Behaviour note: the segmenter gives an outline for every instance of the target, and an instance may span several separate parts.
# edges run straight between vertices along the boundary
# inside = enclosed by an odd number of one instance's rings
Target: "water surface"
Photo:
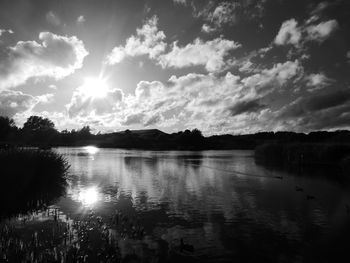
[[[108,219],[117,211],[121,211],[139,222],[144,227],[145,233],[144,243],[150,240],[163,240],[170,246],[178,245],[181,238],[195,248],[193,258],[203,262],[217,262],[235,259],[241,262],[327,262],[345,257],[350,239],[350,215],[346,208],[350,201],[349,186],[321,176],[308,176],[269,170],[255,164],[252,151],[204,151],[200,152],[168,151],[148,151],[113,149],[98,149],[90,146],[82,148],[59,148],[54,150],[64,155],[70,164],[70,179],[66,196],[60,198],[54,206],[64,218],[74,221],[86,218],[92,212],[104,219]],[[46,221],[41,217],[32,217],[33,221]],[[296,191],[296,187],[302,188],[302,191]]]

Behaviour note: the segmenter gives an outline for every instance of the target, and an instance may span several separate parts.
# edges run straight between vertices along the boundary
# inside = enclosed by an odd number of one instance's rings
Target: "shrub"
[[[60,155],[54,152],[31,149],[25,149],[13,148],[15,149],[0,150],[0,167],[1,171],[0,180],[0,217],[4,217],[35,210],[48,205],[54,200],[63,194],[67,183],[66,178],[69,166],[66,160]]]

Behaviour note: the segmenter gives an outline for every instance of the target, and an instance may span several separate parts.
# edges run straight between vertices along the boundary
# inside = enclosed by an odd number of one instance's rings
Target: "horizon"
[[[289,130],[277,130],[273,131],[269,130],[261,131],[257,131],[253,133],[227,133],[215,134],[205,135],[201,130],[197,128],[180,130],[177,131],[167,132],[157,128],[133,129],[129,129],[106,132],[96,131],[92,133],[93,129],[88,125],[75,129],[67,130],[69,129],[64,129],[60,130],[55,127],[53,127],[57,132],[61,133],[65,131],[70,133],[74,132],[78,132],[86,128],[90,129],[89,130],[91,135],[105,135],[118,133],[122,133],[128,131],[136,133],[138,132],[157,131],[169,135],[180,133],[187,131],[197,130],[205,137],[218,136],[222,135],[241,136],[247,136],[259,134],[264,133],[275,133],[273,134],[282,133],[289,133],[309,135],[312,133],[322,133],[326,132],[330,133],[349,132],[350,134],[350,129],[345,129],[323,130],[315,130],[307,132],[297,132]],[[51,121],[51,120],[42,116],[34,116],[44,119]],[[25,127],[18,127],[14,121],[14,126],[18,129],[22,129]],[[1,118],[5,116],[0,116]]]
[[[282,1],[264,0],[241,1],[223,0],[218,1],[174,0],[111,1],[77,0],[68,2],[53,0],[25,1],[15,0],[0,2],[0,115],[14,119],[17,126],[22,126],[28,117],[33,115],[42,116],[53,121],[58,130],[80,129],[84,126],[89,126],[93,133],[109,133],[121,131],[157,129],[169,134],[189,129],[199,129],[206,136],[225,134],[241,135],[262,132],[288,131],[302,133],[325,131],[350,130],[350,34],[350,19],[347,13],[350,8],[348,1],[286,0]]]

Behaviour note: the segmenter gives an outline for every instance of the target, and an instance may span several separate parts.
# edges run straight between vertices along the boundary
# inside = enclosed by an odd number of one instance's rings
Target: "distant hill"
[[[129,130],[121,131],[114,134],[129,133],[134,134],[139,136],[142,137],[151,137],[166,136],[170,134],[164,132],[157,129],[142,129],[140,130]]]

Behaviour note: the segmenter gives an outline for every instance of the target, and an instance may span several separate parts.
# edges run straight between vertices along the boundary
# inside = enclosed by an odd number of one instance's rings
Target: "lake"
[[[136,242],[124,237],[121,254],[132,253],[142,257],[139,246],[152,248],[161,241],[169,247],[178,247],[181,240],[195,251],[187,253],[191,259],[201,262],[224,262],[234,259],[240,262],[320,262],[339,261],[346,256],[350,239],[350,212],[347,207],[350,203],[350,185],[329,180],[323,176],[307,176],[267,169],[254,163],[254,151],[151,151],[112,149],[100,149],[93,147],[80,148],[58,148],[53,150],[63,155],[71,165],[69,172],[70,179],[65,196],[59,198],[51,208],[59,215],[59,220],[72,222],[86,220],[92,213],[104,220],[108,220],[116,213],[122,213],[142,225],[143,237]],[[40,227],[52,218],[48,212],[40,211],[28,217],[25,226],[20,223],[23,217],[13,220],[13,224],[24,231]]]

